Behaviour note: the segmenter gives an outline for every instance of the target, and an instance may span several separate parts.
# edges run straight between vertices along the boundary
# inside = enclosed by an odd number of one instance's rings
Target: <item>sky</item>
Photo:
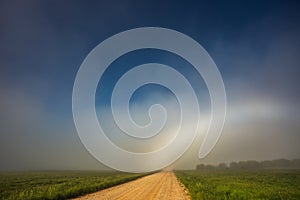
[[[184,33],[198,42],[204,47],[216,64],[223,78],[227,97],[227,113],[225,125],[221,137],[213,150],[206,158],[199,160],[198,153],[205,127],[200,127],[198,136],[189,150],[172,166],[179,169],[194,168],[198,163],[213,164],[243,160],[268,160],[280,158],[294,159],[300,157],[300,56],[300,4],[296,1],[159,1],[18,1],[0,0],[0,170],[80,169],[84,170],[107,169],[89,154],[81,142],[76,131],[72,114],[72,90],[77,71],[88,53],[101,42],[113,35],[126,30],[141,27],[164,27]],[[172,66],[191,80],[200,102],[200,107],[204,110],[203,119],[204,125],[207,120],[206,114],[209,110],[209,95],[201,78],[195,75],[189,64],[170,53],[157,50],[140,50],[121,57],[111,65],[97,87],[96,100],[97,116],[110,133],[108,137],[117,144],[127,149],[143,151],[154,147],[139,145],[138,141],[128,142],[114,126],[112,117],[109,109],[110,95],[114,84],[122,74],[136,65],[155,61]],[[173,95],[165,88],[153,84],[141,88],[133,95],[131,105],[133,118],[142,124],[149,120],[145,114],[150,106],[158,101],[174,112],[168,126],[170,133],[176,124],[176,102]],[[163,145],[167,137],[151,141],[157,146]]]

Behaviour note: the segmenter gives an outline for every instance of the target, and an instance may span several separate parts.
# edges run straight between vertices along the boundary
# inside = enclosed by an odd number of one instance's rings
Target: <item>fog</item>
[[[227,98],[227,113],[225,125],[220,138],[214,148],[206,158],[200,160],[198,157],[199,149],[208,126],[210,114],[209,93],[203,91],[203,83],[198,85],[197,76],[183,67],[183,71],[190,77],[198,95],[201,111],[200,125],[196,140],[184,155],[170,167],[177,169],[192,169],[199,163],[209,164],[245,160],[268,160],[280,158],[292,159],[300,158],[300,104],[299,76],[300,72],[300,40],[299,17],[297,6],[275,4],[265,11],[263,6],[258,8],[257,13],[233,13],[233,18],[229,15],[214,12],[210,14],[198,11],[203,5],[197,5],[195,10],[189,8],[191,14],[178,17],[177,10],[182,11],[181,5],[174,4],[167,18],[163,10],[158,10],[157,17],[149,19],[150,14],[144,12],[148,4],[133,5],[129,3],[124,7],[111,4],[83,5],[78,2],[69,7],[60,5],[30,1],[22,6],[19,2],[2,1],[0,7],[0,44],[0,84],[0,170],[84,170],[109,169],[91,156],[81,142],[74,125],[72,113],[72,89],[76,73],[85,56],[100,42],[112,35],[130,28],[144,26],[159,26],[171,28],[187,34],[202,44],[216,63],[224,80]],[[109,132],[108,136],[112,141],[128,150],[146,152],[162,146],[173,137],[178,124],[178,105],[173,96],[163,90],[155,93],[154,89],[141,91],[142,96],[131,105],[132,116],[140,125],[149,122],[148,109],[151,104],[161,102],[169,111],[168,124],[161,135],[141,144],[139,140],[133,141],[114,126],[108,106],[98,101],[97,114],[104,119],[101,122]],[[113,10],[118,8],[125,24],[120,28],[120,19],[107,10]],[[224,17],[223,22],[211,24],[210,20],[216,22]],[[112,70],[111,77],[121,72]],[[216,7],[206,6],[212,12]],[[104,88],[108,88],[109,82],[104,82]],[[238,5],[246,12],[248,8]],[[174,24],[174,21],[180,21],[181,25]],[[222,7],[216,10],[223,11]]]

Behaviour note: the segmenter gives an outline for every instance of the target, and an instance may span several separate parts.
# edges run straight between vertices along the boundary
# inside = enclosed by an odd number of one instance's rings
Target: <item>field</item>
[[[221,199],[271,199],[273,200],[280,199],[300,199],[300,170],[270,170],[248,171],[229,170],[217,171],[201,171],[176,171],[175,174],[187,188],[188,188],[193,199],[212,199],[216,200]]]
[[[300,199],[300,170],[254,170],[250,171],[236,170],[196,170],[194,171],[176,171],[175,173],[178,178],[188,189],[192,198],[197,200],[206,199],[224,200],[231,199]],[[9,200],[22,199],[26,200],[33,199],[66,199],[79,196],[97,191],[142,177],[147,174],[132,174],[117,172],[85,171],[50,171],[48,172],[6,172],[0,173],[0,199],[5,199]],[[154,176],[146,176],[150,178],[139,179],[140,182],[130,182],[138,186],[133,186],[129,184],[128,188],[124,187],[116,188],[118,190],[122,190],[126,196],[130,190],[133,195],[138,193],[145,194],[154,194],[160,184],[162,185],[159,190],[163,190],[166,196],[172,194],[174,189],[169,178],[168,173],[159,173]],[[172,185],[171,194],[166,188]],[[154,179],[153,177],[163,176],[164,178]],[[113,192],[108,195],[114,195]],[[143,186],[142,182],[146,183]],[[151,187],[155,188],[152,191]]]
[[[74,197],[93,192],[139,178],[144,175],[138,174],[130,174],[118,172],[80,172],[61,171],[57,172],[6,172],[0,173],[0,199],[11,200],[15,200],[20,199],[24,200],[47,199],[64,199]]]

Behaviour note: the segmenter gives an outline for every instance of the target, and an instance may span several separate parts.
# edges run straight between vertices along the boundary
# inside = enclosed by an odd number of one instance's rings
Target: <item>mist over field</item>
[[[91,156],[80,141],[74,125],[72,113],[72,90],[76,74],[82,62],[90,51],[102,41],[111,36],[125,30],[138,27],[153,26],[164,27],[176,30],[188,35],[197,41],[205,48],[217,65],[224,81],[227,98],[227,113],[225,125],[218,143],[206,158],[199,160],[198,155],[200,146],[209,123],[210,111],[209,95],[204,83],[184,61],[167,54],[161,56],[156,52],[137,53],[115,64],[116,68],[108,72],[102,83],[98,85],[96,97],[96,106],[98,117],[110,134],[108,137],[117,144],[131,151],[150,151],[162,146],[173,137],[178,124],[178,103],[170,91],[154,86],[140,88],[132,98],[131,107],[133,119],[140,124],[149,123],[148,108],[155,103],[161,103],[170,111],[167,123],[162,135],[153,137],[150,141],[142,143],[138,140],[134,141],[122,133],[114,124],[110,111],[108,96],[116,78],[122,74],[122,65],[134,64],[133,60],[137,57],[141,63],[147,60],[147,56],[163,63],[176,66],[194,85],[200,105],[201,113],[201,121],[196,140],[185,154],[170,167],[177,169],[194,169],[197,164],[214,164],[245,160],[300,159],[300,79],[300,23],[299,4],[295,2],[268,1],[264,2],[220,2],[216,5],[199,3],[192,4],[186,3],[153,1],[146,3],[126,1],[118,2],[99,2],[67,1],[62,4],[60,1],[0,1],[0,161],[0,170],[54,170],[58,169],[83,170],[108,169]]]

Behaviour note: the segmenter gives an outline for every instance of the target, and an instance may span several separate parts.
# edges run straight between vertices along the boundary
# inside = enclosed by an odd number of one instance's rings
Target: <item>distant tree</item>
[[[205,165],[203,164],[199,164],[201,165],[197,165],[196,168],[198,170],[204,170],[205,169]]]
[[[226,163],[220,163],[217,167],[218,170],[224,170],[228,169],[228,167]]]
[[[272,168],[290,168],[291,166],[291,162],[289,160],[285,159],[279,159],[275,160],[272,160]]]
[[[260,165],[261,164],[257,161],[251,160],[250,161],[246,161],[244,164],[244,168],[247,169],[257,169],[261,168]]]
[[[260,163],[261,167],[262,168],[267,169],[272,167],[272,161],[263,161]]]
[[[300,159],[294,159],[296,160],[292,160],[291,163],[292,168],[299,169],[300,169]]]
[[[263,161],[259,162],[254,160],[245,161],[233,162],[230,163],[229,166],[225,163],[220,163],[219,165],[215,166],[211,165],[207,165],[201,164],[196,166],[197,171],[198,170],[224,170],[228,169],[235,170],[246,170],[265,169],[300,169],[300,159],[291,160],[283,159],[278,159],[274,160],[268,161]]]
[[[205,165],[205,170],[214,170],[216,168],[212,165]]]
[[[231,162],[229,166],[231,170],[232,169],[238,169],[238,163],[236,162]]]

